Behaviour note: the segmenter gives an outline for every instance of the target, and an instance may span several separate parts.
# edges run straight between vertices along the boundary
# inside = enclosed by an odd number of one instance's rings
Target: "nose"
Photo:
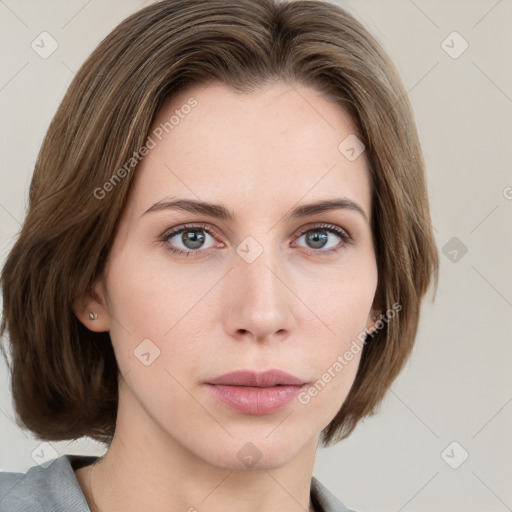
[[[241,340],[250,339],[261,342],[271,342],[281,340],[292,332],[294,325],[293,307],[297,299],[287,285],[287,276],[283,264],[278,261],[278,257],[265,250],[251,264],[236,254],[233,267],[226,277],[223,293],[223,319],[225,329],[231,336]]]

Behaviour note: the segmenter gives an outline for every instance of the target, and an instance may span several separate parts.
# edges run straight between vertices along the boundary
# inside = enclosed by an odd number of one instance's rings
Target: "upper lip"
[[[228,373],[209,381],[207,384],[239,386],[264,387],[268,387],[280,385],[288,385],[301,386],[307,382],[282,370],[276,369],[264,371],[240,370]]]

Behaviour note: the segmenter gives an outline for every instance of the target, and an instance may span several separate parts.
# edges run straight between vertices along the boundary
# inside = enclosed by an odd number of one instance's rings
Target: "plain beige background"
[[[439,292],[433,305],[431,292],[425,302],[415,350],[407,366],[390,390],[378,415],[363,421],[348,440],[318,452],[315,475],[350,508],[361,511],[399,512],[441,510],[456,512],[512,510],[512,371],[512,244],[511,240],[512,202],[512,2],[508,0],[450,1],[446,0],[339,1],[376,35],[398,67],[414,109],[427,165],[433,224],[441,258]],[[23,220],[34,161],[49,123],[76,70],[105,35],[126,16],[151,2],[139,0],[18,0],[0,1],[1,53],[0,101],[1,109],[0,257],[3,263]],[[37,461],[32,454],[37,450],[57,456],[67,453],[102,454],[102,446],[90,440],[42,444],[15,425],[6,366],[0,364],[0,470],[25,471]],[[30,45],[45,31],[59,44],[55,52],[43,59]]]

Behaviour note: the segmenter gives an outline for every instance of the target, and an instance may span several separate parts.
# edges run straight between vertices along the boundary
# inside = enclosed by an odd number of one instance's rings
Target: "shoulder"
[[[311,495],[313,503],[316,509],[322,512],[356,512],[355,510],[349,509],[335,496],[316,478],[312,476],[311,489]]]
[[[97,458],[92,456],[64,455],[43,464],[31,467],[26,473],[0,472],[0,511],[5,512],[42,512],[46,510],[51,510],[55,512],[90,512],[89,507],[74,473],[74,469],[91,463]]]

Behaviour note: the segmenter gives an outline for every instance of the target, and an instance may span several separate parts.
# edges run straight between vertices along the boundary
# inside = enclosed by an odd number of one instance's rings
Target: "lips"
[[[229,408],[243,414],[256,415],[272,414],[287,405],[301,390],[308,382],[281,370],[271,370],[262,372],[241,370],[229,373],[209,381],[205,384],[216,399]]]
[[[301,386],[307,382],[286,372],[281,370],[270,370],[262,372],[241,370],[229,373],[221,376],[208,382],[209,384],[213,384],[233,386],[246,386],[263,388],[281,385],[294,386]]]

